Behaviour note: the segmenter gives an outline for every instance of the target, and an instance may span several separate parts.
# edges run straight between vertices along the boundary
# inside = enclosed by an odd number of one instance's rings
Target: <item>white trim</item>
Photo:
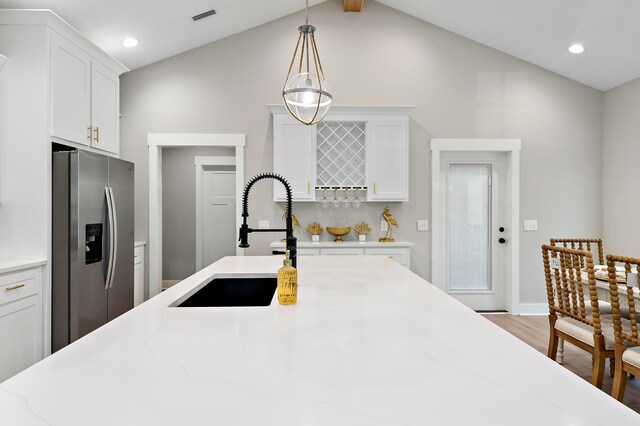
[[[236,161],[235,157],[210,156],[198,156],[194,157],[195,175],[196,207],[196,270],[199,271],[202,267],[201,257],[202,215],[202,180],[206,166],[236,166]],[[236,204],[237,205],[242,196],[242,187],[238,185],[237,179],[235,184]],[[236,173],[234,169],[233,173]]]
[[[161,245],[162,237],[162,149],[166,147],[213,146],[235,148],[236,170],[236,189],[241,191],[244,181],[244,152],[246,135],[242,134],[214,134],[148,133],[149,158],[149,233],[148,250],[149,262],[149,298],[161,293],[162,275],[162,249]],[[240,227],[241,203],[237,203],[236,212],[236,228]],[[236,255],[243,255],[245,250],[237,248]]]
[[[1,54],[0,55],[0,72],[1,72],[4,66],[8,60],[9,59],[5,56]]]
[[[490,151],[494,152],[517,151],[521,151],[521,139],[431,139],[431,151]]]
[[[148,143],[149,147],[158,146],[166,147],[193,146],[207,146],[230,147],[244,147],[246,136],[243,134],[204,134],[182,133],[148,133]]]
[[[194,159],[194,166],[235,166],[236,162],[235,157],[227,156],[229,157],[221,156],[195,156]]]
[[[526,303],[524,304],[519,304],[518,315],[526,316],[524,315],[536,316],[549,315],[549,308],[548,304],[544,303]]]
[[[431,282],[438,286],[445,282],[443,256],[440,250],[439,245],[443,237],[444,227],[439,201],[442,189],[440,179],[440,173],[441,153],[449,151],[476,151],[507,152],[507,196],[510,196],[511,204],[510,219],[512,230],[510,238],[510,258],[507,263],[511,266],[506,279],[511,282],[511,286],[507,286],[507,309],[514,315],[520,314],[521,306],[519,302],[519,264],[520,256],[519,243],[520,239],[519,216],[520,160],[521,139],[431,139],[431,147],[432,191],[431,195],[432,223],[432,267]]]
[[[416,107],[411,105],[391,106],[373,106],[369,105],[365,106],[348,106],[350,105],[340,106],[332,105],[329,110],[327,116],[332,116],[340,114],[369,115],[408,115]],[[283,104],[268,104],[267,107],[272,114],[290,114]]]

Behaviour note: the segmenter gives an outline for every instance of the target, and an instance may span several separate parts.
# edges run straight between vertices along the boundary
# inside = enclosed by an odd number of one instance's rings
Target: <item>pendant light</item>
[[[282,95],[286,107],[292,116],[305,125],[312,125],[322,120],[327,113],[332,102],[332,96],[328,91],[314,36],[316,28],[308,23],[308,0],[306,0],[306,23],[298,28],[299,35],[287,76]]]

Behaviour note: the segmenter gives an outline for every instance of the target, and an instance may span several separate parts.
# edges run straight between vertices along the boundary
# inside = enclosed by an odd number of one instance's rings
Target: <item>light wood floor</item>
[[[548,316],[516,316],[497,314],[495,315],[483,315],[488,319],[542,353],[546,355],[549,335]],[[589,383],[591,379],[591,355],[584,351],[567,343],[565,347],[564,367],[578,375]],[[624,404],[640,414],[640,377],[627,381]],[[607,366],[602,390],[610,395],[613,379],[610,375]]]

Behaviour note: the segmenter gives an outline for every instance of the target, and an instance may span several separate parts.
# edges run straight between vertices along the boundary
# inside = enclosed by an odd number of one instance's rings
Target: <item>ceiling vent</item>
[[[216,14],[216,12],[213,8],[212,10],[207,11],[199,14],[192,17],[192,20],[195,22],[205,18]]]

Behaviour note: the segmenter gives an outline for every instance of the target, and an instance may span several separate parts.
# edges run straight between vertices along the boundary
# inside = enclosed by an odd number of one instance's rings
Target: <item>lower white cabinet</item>
[[[42,267],[37,267],[8,273],[0,274],[0,344],[2,348],[0,352],[0,382],[5,380],[37,362],[43,358],[43,317],[42,294]]]
[[[144,302],[144,296],[145,266],[144,257],[145,259],[145,245],[142,243],[135,245],[134,252],[134,307]]]
[[[298,241],[297,254],[299,256],[338,255],[370,255],[385,256],[393,259],[407,268],[410,268],[410,250],[414,243],[403,241],[399,241],[392,243],[380,243],[376,241],[364,242],[349,242],[337,243],[329,241],[319,242]],[[270,244],[273,249],[283,249],[285,244],[280,241],[276,241]]]

